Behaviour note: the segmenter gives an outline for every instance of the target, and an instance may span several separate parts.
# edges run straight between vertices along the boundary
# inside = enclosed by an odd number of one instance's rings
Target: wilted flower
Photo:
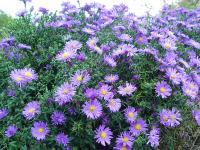
[[[160,130],[157,128],[153,128],[148,135],[148,140],[147,144],[149,144],[150,142],[151,147],[155,147],[159,146],[159,141],[160,139],[159,134],[160,136]]]
[[[118,89],[118,93],[122,95],[122,96],[126,96],[127,95],[131,96],[133,92],[135,92],[137,88],[136,89],[135,85],[128,83],[127,83],[123,86],[119,86]]]
[[[107,83],[116,83],[114,82],[118,81],[119,77],[117,74],[109,74],[111,75],[106,75],[104,78]]]

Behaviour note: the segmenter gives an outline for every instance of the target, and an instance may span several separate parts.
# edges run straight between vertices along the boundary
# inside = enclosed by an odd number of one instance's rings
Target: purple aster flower
[[[140,33],[138,33],[135,38],[136,43],[140,45],[143,44],[147,44],[148,42],[147,38],[144,34]]]
[[[94,37],[92,38],[90,38],[86,43],[89,48],[92,49],[95,47],[98,41],[98,38]]]
[[[30,102],[27,104],[26,105],[24,108],[22,113],[24,117],[28,120],[32,119],[33,118],[38,114],[40,114],[40,106],[39,102],[35,101],[31,101],[33,102]]]
[[[114,83],[119,80],[119,76],[116,74],[109,74],[111,75],[106,75],[104,78],[104,80],[108,83]]]
[[[49,130],[47,124],[44,122],[40,121],[38,122],[34,122],[33,127],[31,129],[32,136],[38,140],[43,140],[47,137],[46,136],[49,132]]]
[[[76,57],[76,59],[80,62],[84,62],[85,61],[87,57],[86,57],[85,53],[79,53]]]
[[[69,41],[65,44],[65,46],[64,50],[71,50],[75,51],[81,48],[82,46],[82,45],[79,41],[73,40]]]
[[[126,34],[122,34],[118,37],[121,41],[126,42],[131,42],[132,40],[133,39],[129,36],[131,35]]]
[[[114,96],[112,92],[110,92],[111,88],[111,86],[106,85],[108,84],[103,84],[103,86],[102,84],[98,90],[98,94],[99,98],[106,100],[107,100],[113,97]]]
[[[115,150],[131,150],[132,148],[128,146],[124,146],[120,144],[119,144],[115,146],[114,149]]]
[[[108,108],[109,108],[111,112],[115,112],[119,111],[119,110],[121,107],[121,100],[120,99],[116,99],[110,98],[112,99],[107,100],[107,104],[106,104]]]
[[[8,112],[9,111],[5,108],[1,108],[3,109],[0,109],[0,119],[2,119],[7,116]]]
[[[15,14],[19,17],[23,17],[27,14],[27,10],[24,9],[19,11]]]
[[[167,127],[174,127],[179,125],[181,120],[182,120],[181,118],[181,114],[177,110],[173,108],[172,110],[167,109],[163,109],[160,113],[160,123]]]
[[[176,44],[174,40],[169,38],[165,38],[167,39],[161,39],[160,42],[161,45],[164,49],[169,50],[176,50],[177,46],[176,48]]]
[[[23,75],[22,70],[14,69],[16,70],[11,71],[10,78],[11,76],[11,78],[17,85],[22,86],[26,84],[27,83],[25,77]]]
[[[55,139],[57,144],[61,145],[66,146],[68,145],[69,141],[68,135],[66,135],[63,133],[58,133],[60,134],[56,135]]]
[[[17,127],[15,125],[11,125],[6,129],[5,133],[5,137],[6,136],[9,138],[15,135],[17,131]]]
[[[54,125],[60,125],[64,124],[66,119],[64,113],[59,111],[54,111],[52,115],[51,114],[51,119]]]
[[[88,83],[89,79],[90,81],[90,76],[86,70],[82,70],[84,71],[78,71],[71,77],[71,81],[72,85],[79,86],[80,84],[84,84]]]
[[[127,83],[123,86],[119,86],[118,89],[118,93],[123,96],[129,95],[130,97],[134,91],[135,92],[137,88],[136,87],[135,85],[128,83]]]
[[[176,69],[170,68],[169,67],[166,71],[166,77],[171,80],[173,84],[177,85],[180,84],[181,80],[180,76],[180,72],[179,74]]]
[[[27,44],[20,44],[22,43],[18,44],[18,48],[22,49],[31,50],[31,46],[25,45]]]
[[[157,95],[163,97],[161,98],[166,98],[170,96],[171,94],[171,90],[172,92],[171,87],[166,83],[168,82],[163,81],[161,82],[159,82],[157,83],[155,88]]]
[[[63,50],[65,51],[61,51],[56,55],[56,59],[60,61],[71,61],[71,59],[76,57],[76,51],[68,49]]]
[[[98,97],[97,96],[98,93],[96,89],[88,88],[87,88],[84,93],[84,94],[86,97],[87,98],[93,100],[94,100]]]
[[[138,113],[135,109],[134,107],[129,107],[125,109],[124,112],[125,117],[127,121],[127,122],[132,123],[135,121],[138,115]]]
[[[47,8],[41,7],[39,8],[39,12],[42,12],[44,14],[48,13],[49,10]]]
[[[95,35],[95,31],[94,30],[90,28],[85,27],[81,30],[84,32],[91,35]]]
[[[16,94],[15,90],[9,89],[7,91],[7,96],[12,97],[14,97]]]
[[[91,119],[95,119],[99,118],[102,114],[102,107],[100,103],[96,100],[90,100],[92,101],[85,102],[85,104],[83,106],[83,113],[86,114],[87,118]]]
[[[187,81],[183,82],[183,84],[182,89],[184,94],[192,98],[193,99],[195,99],[197,97],[199,89],[199,86],[194,82]]]
[[[134,139],[129,132],[124,132],[120,134],[121,135],[117,137],[116,143],[116,147],[123,146],[127,146],[131,148],[133,144]]]
[[[70,84],[66,82],[64,84],[57,88],[57,90],[55,94],[55,101],[59,103],[59,105],[63,105],[67,103],[68,102],[70,102],[75,94],[75,87]]]
[[[147,144],[149,144],[150,142],[151,147],[158,147],[159,145],[160,136],[159,138],[160,134],[160,132],[159,128],[155,128],[153,129],[152,129],[148,135],[148,140]]]
[[[97,143],[100,143],[104,146],[106,146],[106,144],[110,145],[110,142],[112,138],[112,134],[113,135],[110,129],[110,128],[103,126],[105,125],[100,125],[95,131],[95,135],[96,133],[95,138]]]
[[[191,58],[195,58],[196,56],[196,52],[192,50],[188,50],[187,53],[190,59]]]
[[[25,68],[21,70],[21,72],[24,77],[27,83],[28,82],[32,82],[33,80],[37,80],[38,77],[34,70],[30,68]]]
[[[104,58],[104,63],[111,67],[116,67],[117,65],[116,61],[111,57],[109,56],[104,56],[103,60]]]
[[[139,119],[137,120],[131,124],[130,128],[130,132],[135,136],[141,135],[140,134],[145,132],[147,130],[147,126],[146,122],[142,119]]]
[[[196,121],[198,126],[200,126],[200,110],[194,110],[193,109],[192,114]]]

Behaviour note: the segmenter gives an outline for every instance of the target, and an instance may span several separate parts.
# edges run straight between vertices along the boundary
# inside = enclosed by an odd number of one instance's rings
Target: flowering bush
[[[62,12],[52,13],[44,8],[40,8],[38,13],[34,13],[33,10],[20,12],[17,17],[8,27],[10,37],[2,40],[0,44],[1,51],[0,76],[1,98],[0,109],[1,138],[0,145],[1,149],[74,149],[113,149],[120,150],[160,148],[165,149],[188,148],[187,135],[195,132],[200,124],[199,96],[200,74],[200,61],[198,57],[200,53],[199,18],[200,9],[191,11],[181,8],[173,10],[164,8],[160,16],[153,17],[147,16],[139,18],[129,13],[127,7],[123,5],[115,6],[110,10],[99,4],[92,4],[77,8],[69,3],[62,3]],[[194,149],[197,139],[188,146]]]

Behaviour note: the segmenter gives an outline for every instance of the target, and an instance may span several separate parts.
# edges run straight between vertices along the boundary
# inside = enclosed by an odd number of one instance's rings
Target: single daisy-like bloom
[[[148,135],[148,140],[147,144],[150,144],[152,148],[153,147],[158,147],[159,145],[160,136],[159,138],[160,134],[160,130],[157,128],[153,128]]]
[[[127,121],[127,122],[132,123],[135,121],[138,115],[138,112],[136,111],[134,107],[129,107],[125,109],[124,114]]]
[[[144,34],[140,33],[138,33],[135,38],[136,43],[140,45],[143,44],[147,44],[148,42],[147,38]]]
[[[15,135],[17,131],[17,127],[15,125],[11,125],[6,129],[5,134],[5,136],[9,137],[9,138]]]
[[[104,78],[104,80],[108,83],[114,83],[119,80],[119,76],[116,74],[109,74],[111,75],[106,75]]]
[[[111,91],[110,93],[111,87],[111,86],[106,85],[108,84],[103,84],[98,90],[98,94],[99,98],[107,100],[113,97],[113,93]]]
[[[171,109],[173,110],[169,110],[169,116],[168,123],[170,127],[174,127],[179,125],[181,120],[182,120],[180,112],[178,111],[174,108]]]
[[[130,97],[134,91],[135,92],[137,88],[136,87],[135,85],[128,83],[127,83],[123,86],[119,86],[118,89],[118,93],[123,96],[129,95]]]
[[[51,114],[51,119],[54,125],[60,125],[64,124],[66,119],[64,113],[63,113],[59,111],[54,111],[52,115]]]
[[[22,74],[24,77],[27,83],[28,82],[32,82],[33,80],[37,80],[38,77],[34,70],[30,68],[26,68],[22,69]]]
[[[160,42],[161,45],[164,49],[169,50],[176,50],[177,46],[176,48],[176,42],[172,39],[168,38],[166,39],[161,39]]]
[[[47,124],[44,122],[40,121],[38,122],[34,122],[33,127],[31,129],[32,136],[38,140],[43,140],[47,137],[46,136],[49,132],[49,130]]]
[[[97,45],[98,39],[99,38],[94,37],[92,38],[90,38],[86,43],[89,48],[92,49]]]
[[[166,71],[166,74],[167,78],[171,80],[173,84],[178,85],[176,84],[180,84],[181,80],[180,76],[181,76],[177,71],[177,70],[172,68],[168,68]]]
[[[198,126],[200,126],[200,110],[194,110],[193,109],[192,114],[196,121]]]
[[[119,110],[121,107],[121,100],[120,99],[116,99],[112,98],[108,100],[107,99],[107,104],[106,104],[108,108],[109,108],[111,112],[115,112],[119,111]]]
[[[104,58],[104,63],[111,67],[116,67],[117,65],[116,61],[111,57],[109,56],[104,56],[103,60]]]
[[[184,83],[183,81],[183,86],[182,87],[183,93],[187,96],[192,97],[190,98],[195,99],[198,95],[199,90],[199,86],[194,82],[189,81],[185,81]]]
[[[126,34],[122,34],[118,37],[121,41],[126,42],[124,41],[129,42],[133,41],[131,40],[133,39],[129,36],[131,35]]]
[[[95,34],[94,30],[93,30],[89,28],[84,27],[82,30],[84,32],[91,35],[95,35]]]
[[[81,84],[85,84],[88,83],[89,79],[90,81],[90,76],[87,71],[83,70],[85,71],[78,71],[71,77],[71,81],[73,85],[78,86]]]
[[[63,105],[67,103],[68,102],[70,102],[75,94],[75,87],[72,85],[66,82],[64,84],[57,88],[57,90],[55,94],[55,101],[59,103],[59,105]]]
[[[85,102],[84,106],[83,104],[83,113],[86,114],[87,118],[92,119],[96,119],[100,117],[102,113],[102,107],[100,103],[96,100],[92,100],[88,102]]]
[[[161,98],[166,98],[170,96],[171,94],[171,90],[172,92],[171,87],[166,83],[168,82],[163,81],[161,82],[159,82],[157,83],[155,88],[157,95],[163,97]]]
[[[73,50],[65,50],[60,52],[56,55],[56,59],[60,61],[72,61],[70,60],[76,57],[76,52]]]
[[[147,130],[147,126],[146,122],[142,119],[139,119],[137,120],[131,124],[130,128],[130,132],[135,136],[141,135],[140,134],[145,132]]]
[[[22,113],[24,117],[28,120],[32,119],[33,118],[38,114],[40,113],[40,106],[39,102],[35,101],[31,101],[33,102],[29,102],[24,108]]]
[[[55,139],[57,144],[61,145],[66,146],[68,145],[69,141],[68,135],[66,135],[63,133],[58,133],[60,134],[56,135]]]
[[[182,120],[181,118],[181,114],[177,110],[173,108],[172,110],[167,109],[163,109],[160,113],[160,123],[167,127],[174,127],[179,125],[181,120]]]
[[[74,50],[75,51],[81,48],[82,46],[82,45],[79,41],[75,40],[71,40],[71,41],[66,42],[64,49],[67,50]]]
[[[22,70],[20,69],[16,69],[12,71],[10,75],[11,78],[17,85],[22,86],[26,84],[27,82],[24,76],[23,75]]]
[[[116,144],[117,146],[116,147],[120,145],[121,146],[127,146],[131,148],[133,144],[134,139],[129,132],[124,132],[120,134],[121,135],[117,137]]]
[[[8,112],[9,111],[5,108],[1,108],[3,109],[0,109],[0,119],[2,119],[7,116]]]
[[[110,129],[110,128],[103,126],[105,125],[100,125],[99,128],[96,129],[95,134],[96,134],[95,137],[97,143],[100,143],[104,146],[106,146],[107,143],[109,145],[112,138],[112,134],[113,135]]]

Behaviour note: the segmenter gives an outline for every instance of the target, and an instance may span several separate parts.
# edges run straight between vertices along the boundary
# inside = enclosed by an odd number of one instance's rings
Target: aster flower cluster
[[[0,97],[2,101],[0,111],[0,123],[6,125],[0,132],[7,138],[12,138],[8,141],[17,140],[12,143],[21,143],[21,139],[41,141],[36,143],[48,147],[49,142],[66,149],[84,149],[103,149],[130,150],[142,144],[146,141],[145,146],[154,148],[159,147],[160,143],[168,148],[160,138],[165,135],[160,134],[163,130],[167,131],[182,125],[185,121],[184,117],[191,109],[190,117],[198,127],[200,123],[200,110],[199,106],[200,98],[199,88],[200,84],[200,46],[198,34],[199,30],[199,17],[200,9],[192,10],[178,9],[172,10],[164,8],[160,16],[137,17],[133,14],[127,13],[128,9],[124,4],[116,6],[109,10],[99,3],[86,4],[85,6],[78,8],[68,2],[63,2],[61,11],[54,15],[48,9],[41,7],[38,14],[32,18],[26,17],[29,11],[25,10],[18,14],[17,23],[27,26],[26,32],[20,27],[11,32],[16,38],[12,37],[4,39],[0,42],[1,56],[4,62],[0,64],[2,70],[0,86],[2,90]],[[23,134],[23,138],[14,138]],[[157,125],[150,129],[152,123]],[[32,138],[27,137],[28,131]],[[3,137],[2,141],[8,140]],[[22,40],[24,44],[17,41]],[[20,67],[25,69],[16,69]]]

